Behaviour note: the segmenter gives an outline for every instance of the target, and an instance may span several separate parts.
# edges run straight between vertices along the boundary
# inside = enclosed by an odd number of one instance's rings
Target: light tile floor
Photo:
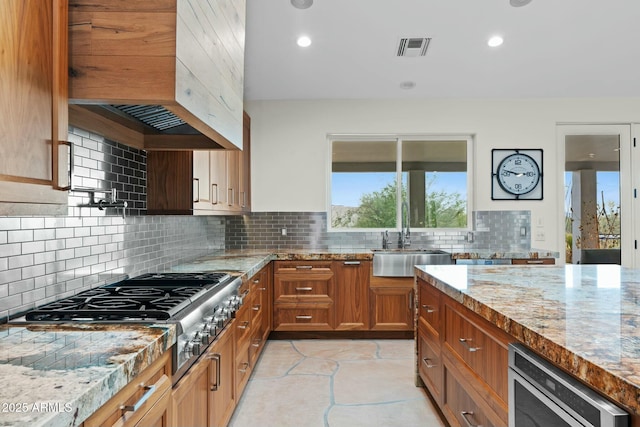
[[[343,427],[444,426],[423,389],[415,387],[414,370],[414,340],[276,340],[268,342],[231,420],[229,427]]]

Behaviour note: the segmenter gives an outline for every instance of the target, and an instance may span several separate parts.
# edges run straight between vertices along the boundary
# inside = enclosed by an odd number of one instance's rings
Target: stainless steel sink
[[[414,274],[414,265],[445,265],[453,263],[450,253],[444,251],[431,249],[421,249],[374,249],[373,264],[373,276],[396,277],[412,277]]]

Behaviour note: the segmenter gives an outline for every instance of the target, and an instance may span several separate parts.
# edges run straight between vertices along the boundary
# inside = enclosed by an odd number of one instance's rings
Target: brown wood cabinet
[[[84,421],[83,426],[119,426],[123,427],[164,426],[170,426],[171,396],[171,352],[166,352],[147,368],[92,415]]]
[[[413,299],[414,293],[413,287],[414,285],[413,278],[409,277],[377,277],[370,274],[370,329],[376,331],[388,330],[391,331],[412,331],[414,328],[414,303]]]
[[[231,150],[165,151],[148,151],[147,156],[147,213],[152,214],[217,215],[242,214],[250,211],[250,117],[245,113],[243,151]]]
[[[252,324],[254,327],[252,331],[250,347],[250,364],[254,366],[267,341],[272,328],[271,322],[272,316],[272,265],[268,264],[250,280],[251,284],[251,291],[253,294],[253,299],[251,307],[252,315]]]
[[[207,353],[202,356],[200,360],[193,365],[188,372],[173,389],[172,396],[171,425],[183,427],[210,427],[225,426],[231,417],[236,403],[236,396],[234,380],[235,367],[234,344],[234,328],[227,327],[218,337]]]
[[[270,263],[242,285],[239,292],[243,299],[243,303],[233,320],[211,346],[207,353],[193,366],[174,388],[172,395],[171,425],[177,427],[203,426],[210,427],[221,427],[227,425],[244,390],[271,330],[270,302],[272,298],[271,285],[272,268]]]
[[[334,274],[331,261],[275,261],[274,266],[274,291],[273,326],[275,331],[304,331],[333,330],[335,317],[335,285]]]
[[[480,425],[507,426],[508,408],[508,345],[513,339],[506,333],[432,286],[425,280],[417,278],[418,297],[417,318],[417,345],[418,351],[417,370],[420,377],[447,419],[452,426]]]
[[[68,199],[68,155],[65,149],[68,129],[67,97],[67,53],[68,49],[67,36],[68,0],[43,0],[39,1],[5,0],[0,11],[0,67],[2,74],[0,81],[0,112],[3,118],[0,122],[0,215],[42,214],[66,214]]]
[[[333,261],[332,267],[335,277],[335,313],[336,317],[335,330],[369,330],[369,277],[370,261],[346,260],[348,261]]]

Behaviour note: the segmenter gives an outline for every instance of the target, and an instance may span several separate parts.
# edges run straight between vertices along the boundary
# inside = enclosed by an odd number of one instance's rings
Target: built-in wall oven
[[[518,343],[509,345],[509,427],[551,427],[562,426],[625,427],[629,425],[629,416],[625,411],[605,399],[597,393],[538,355],[524,345]]]

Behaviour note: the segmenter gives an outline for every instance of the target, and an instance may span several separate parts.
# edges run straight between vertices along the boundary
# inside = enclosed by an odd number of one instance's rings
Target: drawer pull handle
[[[261,342],[261,340],[259,339],[255,339],[252,343],[251,345],[254,347],[258,348],[260,346]]]
[[[459,338],[459,342],[470,352],[475,352],[481,349],[480,347],[473,347],[469,345],[469,342],[473,340],[470,337],[469,339],[463,338]]]
[[[527,260],[526,263],[529,264],[542,264],[545,262],[542,260]]]
[[[431,363],[431,359],[427,358],[423,358],[423,361],[426,367],[429,368],[433,368],[437,366]]]
[[[421,307],[428,313],[434,313],[436,310],[431,306],[425,304]]]
[[[260,303],[255,305],[251,308],[255,311],[259,311],[261,307]]]
[[[238,368],[239,372],[244,373],[246,373],[249,367],[249,363],[245,362],[241,364],[242,368]]]
[[[250,322],[248,321],[243,321],[241,325],[238,325],[238,328],[241,329],[247,329],[247,326],[248,328]]]
[[[258,289],[261,291],[266,291],[266,288],[264,287]]]
[[[311,291],[314,289],[311,287],[295,287],[296,291]]]
[[[303,269],[308,270],[313,269],[313,266],[311,265],[300,265],[295,267],[297,269]]]
[[[212,381],[210,386],[210,390],[213,391],[217,391],[220,385],[221,377],[221,362],[220,364],[221,355],[219,354],[213,354],[209,356],[209,359],[215,361],[216,363],[216,376],[215,381]]]
[[[260,283],[260,279],[255,279],[254,278],[253,283],[256,284]]]
[[[308,320],[312,319],[312,316],[310,315],[296,315],[296,319],[304,320]]]
[[[122,405],[121,410],[128,412],[136,412],[149,398],[156,390],[156,385],[146,386],[142,383],[140,387],[146,390],[146,391],[138,401],[133,405]]]
[[[474,412],[470,411],[461,411],[460,413],[462,417],[465,422],[467,427],[482,427],[482,425],[476,424],[472,424],[469,420],[469,416],[473,416],[474,414]]]
[[[359,265],[362,263],[359,261],[346,261],[342,264],[347,265]]]

